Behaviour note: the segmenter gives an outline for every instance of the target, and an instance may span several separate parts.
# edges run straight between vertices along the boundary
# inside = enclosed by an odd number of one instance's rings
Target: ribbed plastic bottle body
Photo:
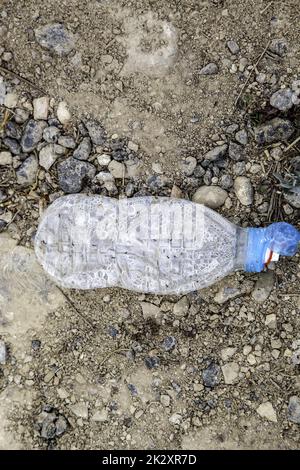
[[[232,224],[215,212],[201,205],[184,200],[168,198],[142,197],[118,200],[99,196],[87,196],[79,194],[63,197],[57,200],[47,209],[37,231],[35,242],[36,255],[43,267],[59,285],[70,288],[87,289],[117,286],[136,291],[163,294],[180,294],[206,287],[217,281],[236,269],[243,267],[246,232]]]

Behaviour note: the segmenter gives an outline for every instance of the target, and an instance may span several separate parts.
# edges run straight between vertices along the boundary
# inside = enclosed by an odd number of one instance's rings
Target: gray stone
[[[284,57],[287,53],[288,49],[286,40],[284,39],[286,38],[277,38],[273,40],[272,40],[269,47],[269,50],[275,54],[281,57]]]
[[[59,185],[62,190],[66,193],[77,193],[81,191],[86,180],[94,178],[96,171],[95,167],[90,163],[78,160],[71,157],[59,164],[58,169],[58,175]]]
[[[215,161],[225,156],[226,152],[227,152],[228,146],[227,144],[222,144],[224,145],[218,146],[207,152],[204,156],[205,159],[211,161]]]
[[[16,171],[17,181],[19,185],[26,187],[31,185],[35,183],[37,177],[38,169],[38,162],[37,158],[33,155],[32,155],[28,157]]]
[[[73,157],[80,160],[87,160],[91,152],[92,148],[92,146],[91,141],[89,137],[84,137],[83,139],[76,149],[73,154]]]
[[[246,170],[246,166],[245,161],[240,161],[235,164],[234,163],[233,169],[233,173],[234,171],[235,175],[240,176],[244,174]]]
[[[254,129],[254,136],[257,143],[261,145],[268,143],[272,143],[282,141],[287,141],[291,137],[295,130],[293,124],[288,119],[278,118],[278,117],[271,120],[266,123],[259,126]]]
[[[42,121],[38,121],[30,120],[27,124],[23,133],[21,141],[21,145],[23,152],[27,153],[32,151],[36,148],[38,144],[42,139],[44,130],[47,126],[46,122]]]
[[[250,179],[246,177],[240,176],[235,179],[234,184],[234,189],[237,197],[241,203],[242,205],[247,206],[251,205],[253,201],[253,188]]]
[[[237,161],[242,160],[245,156],[244,152],[244,148],[240,145],[234,142],[230,142],[229,147],[229,156],[232,160]]]
[[[231,175],[227,174],[224,175],[223,174],[220,180],[220,185],[223,189],[227,190],[233,186],[233,179]]]
[[[192,200],[197,203],[206,205],[208,207],[215,209],[221,207],[225,202],[228,196],[227,192],[223,189],[217,186],[202,186],[197,190],[193,196]]]
[[[60,136],[58,140],[58,144],[68,149],[75,149],[76,147],[76,143],[73,137],[69,136]]]
[[[7,350],[5,342],[2,340],[0,340],[0,363],[1,365],[5,365],[6,364],[7,356]]]
[[[186,158],[185,158],[182,163],[182,169],[183,173],[187,176],[191,176],[193,173],[197,165],[197,161],[195,157],[190,156]]]
[[[21,153],[21,147],[18,141],[12,138],[8,137],[7,137],[3,139],[3,144],[9,149],[12,154],[17,155]]]
[[[227,42],[227,46],[230,52],[235,55],[239,53],[240,49],[237,43],[233,40],[230,40]]]
[[[237,142],[238,142],[242,145],[247,145],[248,141],[248,135],[246,131],[247,130],[242,129],[235,134],[235,138]]]
[[[6,90],[6,86],[4,82],[2,77],[0,77],[0,106],[2,106],[4,104],[5,100]]]
[[[265,273],[260,273],[254,289],[252,293],[252,298],[258,303],[259,303],[263,304],[268,298],[273,288],[274,284],[274,273],[270,271]]]
[[[284,197],[291,206],[297,209],[300,209],[300,193],[292,192],[286,192],[285,194],[284,192]]]
[[[220,366],[212,362],[206,369],[202,371],[202,374],[203,384],[207,387],[213,388],[220,383],[220,375],[221,371]]]
[[[69,54],[73,50],[75,46],[75,39],[74,35],[65,29],[64,25],[59,23],[53,24],[48,24],[44,26],[40,27],[35,30],[35,36],[37,41],[42,47],[51,51],[55,53],[60,56],[64,56]]]
[[[56,430],[56,436],[58,437],[65,433],[66,432],[68,427],[68,423],[66,419],[63,415],[60,414],[55,422]]]
[[[271,96],[270,101],[271,106],[282,111],[286,111],[292,108],[294,104],[294,92],[289,88],[285,88],[287,89],[281,89],[277,91]]]
[[[39,157],[39,163],[44,169],[48,171],[54,163],[58,157],[62,156],[66,153],[66,149],[60,145],[56,144],[48,144],[40,150]]]
[[[299,424],[300,424],[300,398],[296,396],[292,396],[289,400],[288,411],[288,420],[294,423]]]
[[[43,132],[43,139],[48,143],[57,143],[60,134],[60,130],[57,127],[53,126],[48,126],[50,127],[46,127]]]
[[[93,144],[98,145],[102,145],[105,143],[106,139],[106,133],[104,128],[98,121],[94,120],[90,120],[86,122],[85,121],[85,125]]]
[[[213,75],[217,74],[219,70],[217,64],[213,63],[209,63],[200,70],[200,75]]]
[[[70,409],[77,417],[85,419],[88,419],[88,408],[87,404],[80,402],[79,402],[70,406]]]
[[[167,336],[164,340],[162,345],[166,352],[170,351],[174,349],[176,345],[176,338],[172,336]]]

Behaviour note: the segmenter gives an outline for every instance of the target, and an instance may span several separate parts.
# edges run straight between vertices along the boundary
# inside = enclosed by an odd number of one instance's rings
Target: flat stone
[[[0,166],[2,166],[11,165],[13,161],[11,153],[7,151],[4,151],[0,152]]]
[[[271,143],[283,141],[287,141],[291,137],[295,130],[293,124],[287,119],[277,117],[271,120],[266,123],[259,126],[254,129],[254,137],[257,143],[261,145],[268,143]]]
[[[60,56],[64,56],[69,54],[73,50],[75,46],[75,38],[73,34],[66,30],[63,24],[57,23],[52,24],[48,24],[44,26],[40,27],[35,30],[35,36],[37,41],[42,47],[51,51]]]
[[[94,413],[91,419],[95,422],[104,422],[108,421],[108,413],[106,409],[101,409],[103,410],[99,410]]]
[[[49,97],[45,96],[44,97],[40,97],[33,100],[33,115],[35,120],[47,120],[48,116],[49,108]]]
[[[213,63],[209,63],[200,70],[200,75],[213,75],[217,74],[219,70],[217,64]]]
[[[77,417],[85,419],[88,419],[88,406],[84,403],[77,403],[70,406],[70,409]]]
[[[4,98],[4,103],[5,107],[10,108],[8,109],[13,109],[17,106],[18,102],[18,96],[17,94],[12,92],[13,93],[7,93]]]
[[[275,279],[274,277],[274,273],[270,271],[265,273],[260,273],[254,289],[251,295],[254,300],[258,303],[263,304],[268,298],[273,288]]]
[[[21,141],[21,145],[23,152],[28,153],[34,150],[42,139],[44,130],[47,126],[46,122],[42,121],[36,121],[31,119],[27,124],[23,133]]]
[[[234,189],[237,197],[242,205],[247,206],[251,205],[253,201],[253,188],[251,182],[249,178],[242,176],[240,176],[235,179],[234,184]]]
[[[76,147],[76,143],[73,137],[71,136],[60,136],[58,140],[58,144],[61,146],[66,148],[67,149],[75,149]]]
[[[205,159],[211,161],[215,161],[225,156],[226,152],[227,152],[228,146],[227,144],[223,144],[223,145],[218,146],[207,152],[204,156]]]
[[[113,176],[113,177],[117,179],[121,179],[125,177],[125,174],[126,168],[124,164],[120,162],[113,160],[109,163],[108,168],[108,169]]]
[[[271,329],[276,329],[277,325],[277,318],[275,314],[270,314],[266,316],[265,323],[266,326]]]
[[[229,359],[236,353],[237,349],[236,347],[226,347],[221,350],[221,357],[223,361],[227,361]]]
[[[184,296],[175,304],[173,308],[173,312],[176,317],[184,317],[188,313],[190,305],[187,297],[185,296]]]
[[[86,180],[94,178],[96,171],[95,167],[91,164],[87,162],[81,161],[71,157],[59,164],[58,169],[58,175],[59,185],[62,190],[66,193],[77,193],[81,191]]]
[[[223,285],[216,294],[214,298],[214,301],[220,305],[222,305],[228,301],[232,299],[236,298],[241,295],[242,295],[242,293],[241,289],[237,287]]]
[[[292,192],[286,192],[285,194],[284,192],[284,197],[289,204],[293,207],[297,209],[300,209],[300,193]]]
[[[33,185],[36,181],[38,170],[38,161],[37,159],[33,154],[26,159],[16,171],[17,181],[21,186],[25,187]]]
[[[39,163],[44,169],[48,171],[57,159],[59,157],[66,154],[66,149],[60,145],[56,144],[48,144],[40,150],[39,157]]]
[[[92,146],[91,141],[89,137],[84,137],[83,139],[76,149],[73,154],[73,157],[80,160],[87,160],[91,152],[92,148]]]
[[[256,410],[259,415],[264,418],[272,422],[277,423],[277,418],[276,413],[271,402],[264,402]]]
[[[162,312],[161,312],[159,307],[149,302],[141,302],[142,311],[144,319],[147,320],[151,319],[160,324],[162,319]]]
[[[296,396],[292,396],[291,398],[290,396],[288,407],[288,420],[294,423],[299,424],[300,424],[300,398]]]
[[[221,207],[225,202],[229,194],[223,189],[217,186],[202,186],[197,190],[193,196],[192,200],[197,203],[206,205],[208,207],[215,209]]]
[[[230,385],[234,384],[237,381],[240,369],[238,363],[233,362],[229,362],[221,367],[224,378],[225,384]]]

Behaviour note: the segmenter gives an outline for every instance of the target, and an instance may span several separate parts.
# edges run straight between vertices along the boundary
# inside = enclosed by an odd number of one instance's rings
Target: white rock
[[[250,179],[246,177],[240,176],[235,179],[234,186],[237,198],[238,198],[242,205],[247,206],[251,205],[253,201],[253,188]]]
[[[97,157],[98,164],[101,166],[108,166],[111,161],[111,159],[110,155],[106,154],[102,154]]]
[[[94,413],[91,419],[96,422],[104,422],[108,421],[108,413],[106,409],[101,409],[103,410],[99,410]]]
[[[49,97],[45,96],[33,100],[33,111],[34,119],[37,120],[47,120],[48,116],[49,108]]]
[[[72,117],[67,104],[65,101],[63,101],[58,104],[57,113],[57,117],[60,122],[64,125],[69,123],[70,122]]]
[[[262,417],[267,419],[272,422],[276,423],[277,422],[277,418],[276,413],[271,402],[264,402],[256,410],[258,414]]]
[[[271,329],[276,329],[277,323],[276,315],[274,314],[269,314],[268,316],[267,314],[265,321],[265,325],[269,327]]]
[[[16,107],[18,102],[18,95],[15,93],[7,93],[4,100],[4,104],[7,108],[12,109]]]
[[[135,143],[131,141],[129,141],[128,144],[128,149],[134,152],[138,152],[139,146]]]
[[[66,149],[63,147],[59,145],[55,144],[49,144],[44,147],[41,150],[39,154],[39,163],[44,169],[48,171],[51,167],[58,157],[63,155],[66,153]]]
[[[221,367],[224,378],[225,384],[230,385],[234,383],[235,383],[238,378],[239,370],[239,366],[238,364],[234,362],[230,362]]]
[[[217,186],[202,186],[197,190],[193,196],[192,200],[197,203],[206,205],[208,207],[215,209],[220,207],[224,204],[226,199],[228,195],[225,190]]]
[[[189,308],[189,302],[186,296],[184,296],[175,304],[173,308],[173,312],[176,317],[181,317],[185,316],[188,312]]]
[[[171,424],[175,424],[179,425],[180,424],[182,420],[182,416],[178,413],[174,413],[174,414],[170,416],[169,421]]]
[[[122,179],[124,176],[125,178],[125,165],[122,163],[114,160],[109,163],[108,168],[113,177],[117,179]]]
[[[78,417],[86,419],[88,418],[88,406],[84,403],[77,403],[75,404],[70,406],[70,410]]]
[[[157,322],[157,323],[161,323],[162,311],[161,313],[160,308],[153,304],[148,302],[141,302],[141,305],[144,319],[146,320],[151,319]]]
[[[227,360],[234,355],[237,350],[237,348],[235,347],[226,347],[228,348],[223,348],[221,351],[221,356],[222,360],[226,361]]]
[[[3,166],[12,164],[13,160],[12,159],[12,154],[10,152],[6,151],[2,151],[1,153],[0,151],[0,166]]]

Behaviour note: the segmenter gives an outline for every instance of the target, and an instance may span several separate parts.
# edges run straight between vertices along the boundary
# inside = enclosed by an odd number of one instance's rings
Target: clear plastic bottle
[[[62,287],[81,289],[90,289],[117,286],[140,292],[163,294],[180,294],[206,287],[236,270],[244,270],[254,272],[262,271],[270,261],[277,260],[280,254],[290,256],[296,253],[300,237],[300,233],[291,225],[284,223],[275,223],[266,228],[254,228],[246,229],[237,227],[209,208],[186,200],[161,197],[140,197],[118,200],[106,197],[77,194],[65,196],[56,200],[45,212],[38,229],[35,240],[35,251],[38,259],[48,274]]]

